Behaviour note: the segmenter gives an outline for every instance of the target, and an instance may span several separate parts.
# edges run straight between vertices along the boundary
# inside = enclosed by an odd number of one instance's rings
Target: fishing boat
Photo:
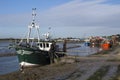
[[[22,39],[17,43],[14,46],[14,47],[16,50],[18,57],[20,65],[21,66],[23,67],[36,66],[48,64],[52,62],[54,62],[55,54],[54,56],[55,50],[55,45],[56,45],[54,41],[50,40],[48,36],[50,35],[47,35],[45,40],[41,40],[39,34],[39,24],[38,26],[35,20],[36,13],[35,12],[36,8],[33,8],[32,11],[32,22],[31,22],[29,26],[28,24],[28,30],[27,37]],[[33,36],[32,35],[32,31],[34,30],[36,32],[37,38]]]

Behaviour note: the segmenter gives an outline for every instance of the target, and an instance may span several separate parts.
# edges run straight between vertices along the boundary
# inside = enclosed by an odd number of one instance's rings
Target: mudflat
[[[38,67],[28,68],[24,68],[24,70],[23,71],[19,71],[4,75],[0,75],[0,80],[120,80],[118,79],[120,76],[120,46],[117,46],[117,47],[112,50],[111,50],[104,54],[102,52],[98,54],[85,57],[75,56],[66,56],[62,58],[60,62],[44,66]]]

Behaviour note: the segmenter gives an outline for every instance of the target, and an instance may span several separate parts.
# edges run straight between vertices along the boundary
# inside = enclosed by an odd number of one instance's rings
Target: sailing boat
[[[35,18],[36,14],[35,12],[36,8],[33,8],[32,11],[33,11],[32,14],[32,18],[33,18],[31,23],[28,27],[28,32],[27,37],[26,39],[22,39],[19,43],[14,45],[14,47],[16,50],[18,57],[20,65],[21,66],[26,67],[33,66],[37,66],[52,63],[50,62],[54,62],[55,45],[55,42],[50,40],[49,38],[48,40],[48,34],[47,36],[47,40],[42,40],[42,41],[40,40],[39,31],[39,25],[36,24]],[[31,38],[31,34],[33,29],[35,30],[37,35],[37,39],[33,38]]]

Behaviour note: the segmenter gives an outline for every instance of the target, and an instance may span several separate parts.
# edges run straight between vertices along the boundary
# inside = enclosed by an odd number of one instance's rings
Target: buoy
[[[102,44],[102,49],[105,50],[109,50],[109,46],[111,46],[107,43],[103,43],[105,44]]]

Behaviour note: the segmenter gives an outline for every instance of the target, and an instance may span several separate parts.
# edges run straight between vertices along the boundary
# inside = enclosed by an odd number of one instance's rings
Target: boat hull
[[[18,59],[19,59],[20,66],[27,67],[36,66],[45,65],[50,63],[49,53],[44,51],[29,49],[21,49],[17,50]]]

